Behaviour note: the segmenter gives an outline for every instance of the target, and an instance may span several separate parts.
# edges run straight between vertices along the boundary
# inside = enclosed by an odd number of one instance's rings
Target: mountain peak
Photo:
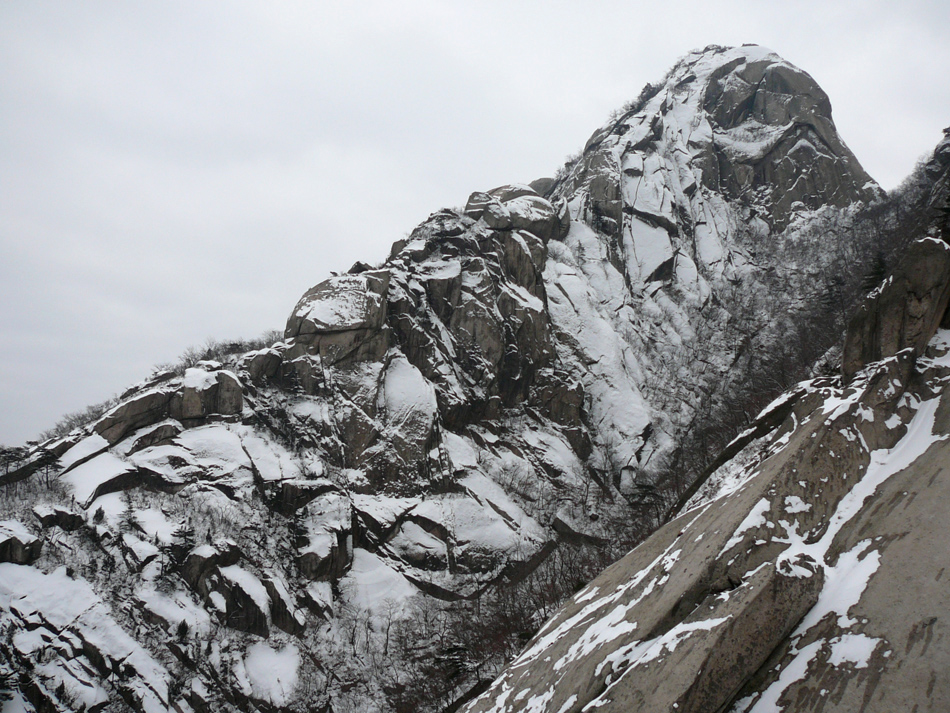
[[[826,205],[843,206],[876,198],[882,193],[836,132],[827,95],[809,75],[766,48],[755,45],[727,48],[714,45],[683,56],[660,83],[647,85],[640,97],[592,135],[580,159],[554,189],[556,195],[585,202],[603,231],[618,234],[644,215],[650,222],[676,222],[675,212],[687,219],[679,221],[687,235],[692,226],[708,222],[693,193],[701,186],[699,202],[706,204],[724,198],[745,207],[743,219],[758,221],[765,232],[780,232],[798,212]],[[651,197],[637,198],[637,187],[644,172],[660,178],[668,198],[664,207]],[[714,238],[699,238],[715,256],[721,252],[721,244]],[[624,209],[632,211],[633,220],[624,220]]]

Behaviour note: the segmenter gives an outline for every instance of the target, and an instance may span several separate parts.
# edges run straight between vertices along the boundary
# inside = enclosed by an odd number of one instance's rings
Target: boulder
[[[492,189],[488,191],[488,195],[503,203],[519,198],[527,196],[534,197],[540,197],[538,193],[528,185],[518,184],[507,184]]]
[[[562,234],[561,220],[551,203],[539,196],[533,195],[523,195],[503,202],[503,206],[508,210],[511,217],[511,224],[513,229],[528,231],[540,238],[545,244],[553,239],[558,239]]]
[[[246,354],[241,360],[240,365],[246,371],[251,382],[257,384],[262,384],[267,380],[273,378],[278,372],[282,359],[281,352],[273,348],[269,348]]]
[[[63,506],[51,504],[41,504],[33,507],[33,514],[40,522],[43,528],[58,527],[66,531],[74,531],[80,529],[85,523],[84,517],[80,514],[69,508]]]
[[[512,226],[511,216],[507,208],[503,206],[499,199],[488,193],[480,192],[474,192],[469,198],[464,210],[466,215],[476,220],[482,219],[489,229],[498,230],[509,230]]]
[[[296,338],[319,334],[365,329],[379,329],[385,320],[385,298],[389,281],[389,270],[350,275],[338,275],[318,284],[302,296],[287,322],[285,337]]]
[[[849,380],[864,366],[909,348],[919,355],[938,329],[950,303],[950,245],[936,239],[926,238],[910,245],[899,266],[887,279],[866,298],[850,321],[846,335],[842,368],[845,380]]]
[[[0,562],[8,562],[16,564],[31,564],[39,557],[42,549],[42,540],[34,536],[19,522],[15,520],[0,521]]]
[[[226,370],[209,371],[199,368],[188,368],[185,373],[180,389],[173,394],[169,404],[169,412],[172,418],[181,421],[192,421],[204,419],[212,415],[232,416],[239,415],[243,408],[243,394],[240,382],[234,374]]]
[[[384,330],[390,274],[389,269],[336,276],[319,284],[310,290],[301,298],[287,322],[285,338],[295,340],[286,357],[292,359],[305,353],[318,354],[327,365],[343,362],[354,362],[379,359],[388,347],[388,330]]]
[[[100,418],[94,427],[96,432],[108,441],[109,445],[115,445],[131,432],[167,419],[169,411],[169,407],[174,391],[166,386],[145,391],[117,405]]]
[[[528,185],[541,196],[545,196],[553,189],[556,184],[556,179],[552,177],[542,177],[530,182]]]

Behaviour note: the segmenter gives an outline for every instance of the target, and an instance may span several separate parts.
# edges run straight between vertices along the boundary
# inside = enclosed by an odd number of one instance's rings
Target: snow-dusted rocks
[[[67,531],[72,531],[77,530],[83,526],[85,522],[83,516],[70,507],[53,504],[42,503],[33,508],[33,514],[39,521],[43,528],[58,527]]]
[[[234,374],[221,369],[221,365],[213,362],[203,362],[196,368],[187,369],[182,378],[174,378],[174,374],[165,374],[135,390],[100,419],[95,426],[96,432],[112,446],[134,432],[159,423],[167,419],[199,424],[212,417],[234,417],[241,414],[243,406],[243,394],[240,382]],[[169,436],[171,429],[166,429],[158,436],[151,434],[150,438],[153,442]]]
[[[141,713],[158,713],[169,709],[168,673],[147,650],[132,638],[116,621],[109,609],[84,581],[70,578],[64,567],[45,574],[31,567],[2,563],[0,567],[0,609],[7,624],[15,627],[12,645],[6,651],[14,663],[32,672],[20,689],[36,705],[45,700],[50,710],[100,709],[111,700],[103,682],[112,681],[110,689],[117,690],[126,702]]]
[[[337,491],[317,498],[298,514],[297,561],[301,576],[313,580],[336,581],[346,573],[352,561],[353,548],[352,506],[348,497]]]
[[[31,534],[22,523],[14,520],[0,521],[0,562],[9,562],[17,564],[30,564],[39,557],[43,544],[42,540]]]
[[[285,331],[286,338],[295,340],[296,348],[292,352],[295,356],[305,351],[317,355],[328,364],[352,360],[379,359],[388,347],[387,333],[381,330],[385,323],[388,287],[390,278],[389,271],[383,270],[334,277],[319,284],[307,292],[298,303],[288,321]]]
[[[243,396],[240,383],[234,374],[223,370],[211,372],[201,369],[193,368],[185,371],[181,389],[173,394],[169,407],[170,418],[180,421],[193,421],[205,418],[212,414],[230,416],[242,414]]]

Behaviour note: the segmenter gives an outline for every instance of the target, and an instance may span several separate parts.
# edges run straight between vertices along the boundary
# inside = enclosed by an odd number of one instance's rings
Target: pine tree
[[[59,469],[60,463],[58,456],[52,451],[47,448],[39,448],[33,462],[37,470],[43,470],[45,476],[46,486],[50,487],[50,471]]]
[[[119,523],[120,530],[124,532],[130,532],[139,527],[137,519],[135,515],[135,507],[131,492],[128,490],[123,490],[121,496],[123,504],[123,509]]]
[[[23,460],[25,456],[25,449],[21,447],[14,447],[0,446],[0,467],[2,467],[4,473],[8,473],[15,465]]]
[[[178,565],[182,563],[189,552],[194,548],[196,543],[195,532],[189,520],[177,526],[172,536],[173,540],[170,552],[173,561]]]
[[[189,632],[189,626],[186,620],[182,619],[179,623],[176,629],[176,637],[178,641],[183,643],[187,640]]]

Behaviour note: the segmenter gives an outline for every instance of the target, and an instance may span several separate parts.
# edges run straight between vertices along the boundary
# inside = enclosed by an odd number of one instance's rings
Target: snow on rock
[[[375,554],[356,547],[353,553],[353,562],[351,568],[340,581],[340,588],[343,599],[360,610],[368,611],[376,615],[384,615],[394,608],[401,608],[407,600],[417,594],[418,590],[401,574],[389,566],[384,559]]]
[[[81,440],[60,458],[60,465],[64,471],[76,466],[92,458],[106,450],[109,446],[109,442],[98,434],[93,434]]]
[[[237,564],[219,568],[218,572],[225,581],[224,599],[228,626],[267,638],[270,619],[270,598],[267,593],[267,589],[256,576]]]
[[[379,311],[383,304],[380,293],[372,289],[379,280],[376,275],[363,274],[339,276],[323,282],[305,295],[295,309],[293,315],[302,322],[301,331],[338,331],[375,326],[379,326]]]
[[[151,508],[140,508],[135,513],[135,517],[139,526],[146,535],[150,538],[164,544],[168,544],[172,542],[174,533],[179,524],[169,519],[167,515],[159,509],[153,507]]]
[[[129,672],[123,676],[123,695],[131,697],[140,711],[158,711],[168,709],[168,676],[163,667],[139,644],[118,625],[107,608],[86,582],[70,578],[62,567],[46,575],[35,569],[12,564],[0,564],[0,615],[6,623],[23,626],[24,622],[30,622],[35,635],[28,641],[22,638],[16,647],[19,658],[42,662],[42,651],[50,644],[57,650],[71,652],[38,673],[41,678],[48,677],[47,685],[52,689],[61,683],[93,701],[100,700],[103,685],[88,680],[93,671],[103,682],[121,668]]]
[[[122,622],[192,680],[174,703],[178,710],[212,710],[248,696],[252,707],[299,707],[298,690],[323,691],[305,705],[352,711],[385,704],[369,632],[365,651],[338,667],[343,622],[420,614],[405,602],[420,595],[450,600],[480,596],[493,583],[526,582],[556,547],[612,546],[630,526],[630,507],[661,512],[665,478],[679,446],[718,418],[714,407],[742,387],[755,355],[781,352],[788,315],[801,307],[815,276],[798,258],[811,252],[823,270],[827,234],[805,239],[797,231],[822,206],[843,206],[875,196],[877,189],[836,136],[827,99],[810,78],[762,47],[710,48],[685,57],[657,90],[595,132],[578,161],[555,179],[473,193],[463,210],[438,210],[399,242],[379,269],[360,263],[304,293],[288,319],[283,339],[239,355],[228,348],[179,374],[163,372],[132,388],[96,423],[52,444],[64,470],[60,480],[89,513],[76,529],[48,528],[40,569],[65,557],[110,602],[127,599]],[[578,617],[544,629],[540,642],[572,636],[573,624],[587,628],[558,670],[582,658],[603,706],[643,670],[655,671],[702,647],[703,637],[741,637],[769,587],[786,598],[774,608],[790,621],[812,596],[830,597],[852,573],[864,592],[886,565],[877,546],[849,542],[836,563],[812,549],[778,560],[776,550],[821,540],[819,522],[857,480],[862,452],[894,447],[926,393],[885,414],[901,388],[869,398],[872,376],[860,376],[849,393],[817,381],[787,404],[800,418],[772,439],[774,429],[743,434],[689,507],[694,529],[634,558],[640,569],[624,583],[588,588],[576,599]],[[792,472],[774,493],[761,486],[763,463],[788,460],[801,430],[852,416],[860,406],[862,420],[841,425],[827,450],[851,466],[815,484]],[[871,671],[884,644],[865,651],[877,634],[841,622],[842,631],[824,637],[817,659]],[[504,693],[531,710],[573,710],[593,702],[580,685],[568,695],[533,683]],[[461,673],[451,685],[459,693],[497,665],[450,652]],[[399,682],[422,653],[413,649],[392,671]],[[806,423],[802,417],[818,398],[835,407]],[[130,490],[136,512],[130,533],[120,490]],[[712,557],[729,544],[729,560],[710,569],[697,551]],[[92,685],[71,695],[94,706],[102,693]],[[788,620],[761,635],[762,646],[781,638]],[[81,679],[69,657],[46,664]],[[696,656],[687,665],[714,672],[717,662]],[[180,544],[174,530],[187,522],[195,540]],[[307,654],[289,645],[287,636],[307,641]],[[908,365],[879,378],[902,381]],[[296,672],[276,683],[275,669]],[[169,584],[180,574],[190,591]]]
[[[388,427],[398,434],[400,438],[408,440],[417,440],[423,443],[428,440],[436,413],[437,407],[434,388],[423,376],[404,356],[400,355],[392,359],[386,369],[379,395],[380,406]]]
[[[134,483],[135,466],[121,459],[109,452],[105,452],[92,459],[85,462],[68,471],[61,476],[62,481],[70,488],[77,502],[88,508],[96,498],[102,495],[120,490]]]
[[[11,562],[19,564],[30,564],[39,557],[44,542],[35,536],[21,523],[15,520],[0,521],[0,562]]]
[[[295,645],[289,643],[282,648],[275,648],[262,641],[249,646],[239,668],[235,674],[244,686],[245,694],[259,700],[278,706],[283,706],[291,701],[298,679],[298,670],[301,660],[300,653]]]
[[[211,630],[211,619],[207,611],[196,603],[185,591],[175,591],[165,593],[158,590],[150,583],[144,583],[136,592],[137,603],[152,616],[160,620],[168,633],[174,633],[177,625],[184,621],[188,625],[188,629],[192,634],[202,638],[208,635]]]
[[[272,438],[268,438],[253,430],[244,428],[236,429],[242,448],[250,459],[260,478],[265,482],[292,480],[303,476],[299,459]]]

